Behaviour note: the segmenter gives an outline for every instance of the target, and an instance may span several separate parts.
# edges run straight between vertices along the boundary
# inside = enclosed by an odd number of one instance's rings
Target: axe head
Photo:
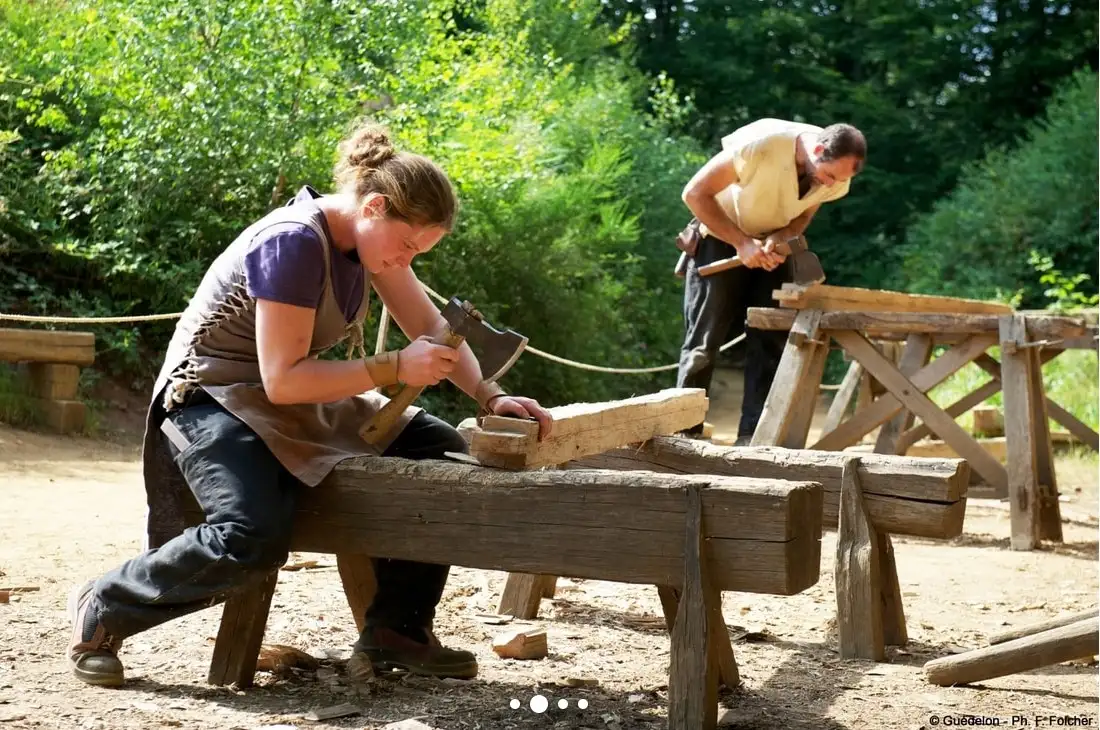
[[[807,286],[821,283],[825,281],[825,273],[818,257],[808,249],[806,239],[802,236],[791,237],[785,244],[789,251],[788,257],[793,283],[800,285]]]
[[[441,313],[454,333],[463,337],[475,352],[481,367],[481,373],[484,380],[494,382],[506,373],[521,355],[529,339],[511,330],[500,331],[487,323],[479,312],[468,302],[462,302],[452,297]]]

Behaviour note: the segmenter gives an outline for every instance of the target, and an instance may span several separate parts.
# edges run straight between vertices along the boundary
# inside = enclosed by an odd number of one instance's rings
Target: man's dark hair
[[[830,161],[846,157],[856,158],[855,173],[860,171],[866,158],[867,148],[865,137],[856,127],[843,123],[838,123],[826,127],[819,136],[818,143],[825,147],[821,158],[826,161]]]

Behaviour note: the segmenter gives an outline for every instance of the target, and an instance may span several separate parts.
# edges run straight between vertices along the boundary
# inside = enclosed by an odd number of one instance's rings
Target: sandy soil
[[[279,676],[260,672],[256,687],[242,691],[204,683],[221,610],[210,609],[129,639],[122,650],[130,682],[119,691],[86,687],[71,677],[64,657],[69,634],[64,602],[71,587],[120,563],[140,550],[145,505],[134,434],[114,433],[114,441],[61,437],[0,427],[0,587],[35,587],[0,605],[0,728],[163,728],[238,729],[315,726],[373,728],[415,717],[429,728],[663,728],[667,703],[668,641],[654,588],[592,581],[560,580],[557,598],[543,602],[538,625],[548,629],[550,657],[527,663],[500,659],[491,650],[491,637],[505,627],[485,624],[478,614],[494,613],[505,575],[456,568],[440,609],[438,631],[447,642],[476,650],[482,670],[477,681],[455,682],[402,678],[377,681],[365,690],[351,687],[344,672],[355,630],[330,556],[295,554],[291,560],[317,559],[316,568],[282,572],[265,641],[293,645],[320,659],[320,669]],[[924,682],[921,666],[932,658],[983,645],[988,634],[1097,604],[1097,478],[1095,457],[1060,458],[1059,477],[1063,494],[1066,544],[1026,553],[1008,550],[1009,516],[999,503],[972,501],[963,538],[950,542],[894,538],[911,642],[903,649],[890,649],[886,663],[839,661],[834,639],[833,532],[824,536],[821,580],[811,589],[792,597],[726,593],[723,607],[745,686],[722,695],[722,726],[744,730],[937,727],[962,714],[1001,719],[1006,728],[1012,716],[1078,716],[1097,726],[1097,668],[1093,662],[1068,663],[962,688],[938,688]],[[711,415],[721,436],[736,422],[740,375],[724,371]],[[357,706],[359,714],[319,723],[304,718],[307,712],[347,702]],[[549,711],[534,713],[528,704],[537,693],[549,699]],[[598,681],[597,686],[571,687],[578,679]]]

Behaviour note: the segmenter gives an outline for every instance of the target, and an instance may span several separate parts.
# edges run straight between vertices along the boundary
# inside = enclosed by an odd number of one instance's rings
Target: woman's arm
[[[372,277],[373,285],[397,324],[410,339],[423,336],[440,337],[445,333],[446,322],[439,310],[429,298],[411,268],[394,267]],[[550,434],[553,420],[551,414],[533,399],[514,395],[486,395],[485,390],[479,390],[482,380],[480,365],[469,346],[464,343],[458,348],[453,370],[447,375],[448,379],[473,399],[496,415],[535,419],[539,424],[539,439],[544,439]],[[446,346],[441,348],[452,353],[457,352]]]
[[[412,341],[420,337],[440,337],[446,332],[446,322],[439,309],[428,296],[411,268],[393,267],[381,273],[372,275],[371,282],[391,315],[404,334]],[[480,365],[470,347],[464,343],[460,346],[454,368],[447,378],[471,398],[476,398],[476,391],[481,379]]]

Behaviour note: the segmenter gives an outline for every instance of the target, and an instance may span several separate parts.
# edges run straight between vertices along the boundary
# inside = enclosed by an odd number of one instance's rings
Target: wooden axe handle
[[[406,409],[418,398],[426,386],[411,386],[405,385],[369,421],[360,428],[359,434],[362,439],[373,446],[379,447],[392,430]],[[463,336],[455,334],[448,326],[447,335],[441,340],[434,340],[436,344],[444,345],[456,349],[462,345],[465,340]]]
[[[698,273],[702,276],[708,276],[723,271],[738,267],[742,265],[741,260],[736,256],[729,258],[720,260],[698,268]]]

